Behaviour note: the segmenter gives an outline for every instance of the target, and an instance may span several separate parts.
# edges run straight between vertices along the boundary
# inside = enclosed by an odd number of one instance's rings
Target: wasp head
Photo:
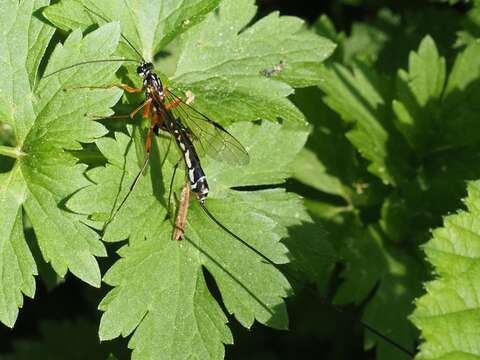
[[[145,77],[150,72],[153,70],[153,64],[150,62],[146,62],[137,67],[137,72],[139,76]]]

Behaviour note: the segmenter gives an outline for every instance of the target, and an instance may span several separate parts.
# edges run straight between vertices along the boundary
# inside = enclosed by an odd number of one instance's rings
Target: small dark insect
[[[285,62],[282,60],[280,60],[280,62],[276,64],[271,68],[264,69],[260,71],[260,74],[267,77],[272,77],[280,73],[285,67]]]

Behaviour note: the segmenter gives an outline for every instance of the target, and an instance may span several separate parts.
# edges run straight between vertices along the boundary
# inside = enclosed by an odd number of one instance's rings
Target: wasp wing
[[[166,96],[168,103],[174,104],[178,104],[170,109],[170,111],[174,117],[180,121],[187,129],[192,137],[196,149],[199,155],[207,154],[213,158],[234,165],[244,165],[249,163],[249,157],[248,153],[241,143],[223,127],[206,116],[188,104],[180,97],[168,90]]]

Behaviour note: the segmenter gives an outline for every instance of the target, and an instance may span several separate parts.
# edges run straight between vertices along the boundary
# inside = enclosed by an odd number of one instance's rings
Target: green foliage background
[[[243,358],[262,359],[409,359],[407,354],[366,328],[373,328],[421,359],[480,359],[479,193],[480,114],[480,1],[420,1],[342,0],[302,7],[283,2],[263,2],[224,0],[192,0],[183,2],[62,0],[49,7],[48,0],[0,0],[0,171],[0,322],[14,330],[1,329],[1,350],[5,359],[128,359]],[[195,94],[194,106],[229,128],[248,150],[252,161],[243,168],[202,157],[212,190],[206,205],[222,222],[277,264],[271,266],[208,221],[195,202],[190,203],[186,242],[171,242],[171,222],[164,221],[171,170],[179,155],[167,151],[167,136],[157,137],[148,171],[105,233],[100,233],[104,222],[126,192],[144,157],[145,122],[95,121],[95,117],[129,113],[144,96],[124,94],[118,89],[79,89],[121,81],[138,86],[140,81],[131,62],[98,63],[79,66],[48,76],[57,70],[82,61],[123,57],[138,59],[126,39],[148,60],[154,60],[161,77],[180,93],[189,90]],[[310,19],[308,28],[299,18],[268,12],[276,7]],[[178,192],[184,182],[181,175],[173,188]]]

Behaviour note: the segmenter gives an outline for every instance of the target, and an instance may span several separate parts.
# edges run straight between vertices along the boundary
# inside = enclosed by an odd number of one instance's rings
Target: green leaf
[[[28,55],[27,51],[32,44],[27,30],[31,25],[32,33],[38,37],[39,44],[48,42],[53,31],[36,20],[31,18],[31,13],[37,8],[44,5],[46,1],[25,1],[21,4],[14,1],[2,1],[2,13],[0,17],[0,29],[3,35],[0,41],[0,48],[4,49],[0,56],[0,91],[2,95],[0,99],[0,117],[17,131],[17,140],[26,133],[26,126],[33,120],[28,118],[31,113],[32,104],[27,101],[22,101],[22,97],[27,95],[36,77],[36,68],[35,64],[39,51],[35,51]],[[23,231],[23,218],[22,203],[27,199],[27,190],[19,172],[15,169],[0,175],[0,212],[2,216],[0,227],[0,242],[2,250],[0,254],[0,261],[1,275],[3,280],[0,286],[0,320],[6,325],[12,327],[18,315],[18,308],[23,306],[23,294],[33,298],[35,291],[35,282],[33,276],[37,274],[35,263],[26,243]],[[22,121],[17,122],[17,111]],[[20,148],[15,151],[20,154]]]
[[[303,114],[286,98],[294,92],[292,86],[308,86],[322,81],[321,62],[333,52],[335,45],[330,41],[307,30],[300,19],[293,17],[279,17],[277,13],[273,13],[247,28],[257,11],[253,0],[244,1],[224,0],[217,12],[211,12],[203,22],[179,37],[180,48],[176,54],[175,70],[171,75],[172,86],[180,92],[190,91],[195,97],[195,108],[224,124],[242,120],[268,119],[273,121],[279,118],[300,122],[304,121]],[[144,37],[150,39],[153,33],[142,35],[146,30],[151,31],[152,26],[148,26],[160,11],[149,7],[160,7],[160,3],[151,4],[140,10],[143,3],[136,2],[132,12],[124,6],[112,6],[106,3],[99,8],[90,1],[67,0],[48,8],[45,12],[48,19],[61,28],[72,29],[81,23],[84,28],[96,21],[102,23],[102,19],[85,13],[82,3],[97,10],[108,20],[119,20],[125,37],[149,60],[160,50],[164,50],[165,44],[157,39],[150,40],[157,45],[153,52],[149,41],[138,41],[135,29]],[[211,10],[219,1],[193,1],[192,8],[202,14],[206,13],[208,3]],[[263,74],[281,63],[283,67],[279,72],[269,77]],[[191,9],[185,3],[178,10]],[[128,56],[138,58],[130,48]],[[178,29],[172,36],[177,35],[185,29]]]
[[[35,263],[26,243],[23,231],[23,217],[21,205],[25,198],[25,188],[20,184],[21,179],[17,171],[4,174],[0,174],[0,211],[2,214],[2,225],[0,228],[0,239],[2,243],[2,251],[0,257],[0,262],[2,266],[2,281],[1,285],[2,293],[0,297],[0,320],[8,326],[12,327],[16,320],[18,313],[18,308],[23,306],[23,300],[22,293],[33,298],[35,291],[35,282],[33,276],[37,274]]]
[[[0,89],[3,95],[0,102],[0,115],[14,130],[18,155],[12,170],[0,175],[0,210],[2,214],[0,232],[2,277],[0,303],[0,320],[8,326],[13,326],[22,303],[22,293],[30,297],[34,296],[35,286],[33,277],[37,271],[23,232],[23,217],[24,211],[33,227],[42,254],[60,276],[64,276],[68,270],[91,285],[100,286],[100,272],[94,256],[105,256],[105,250],[96,233],[82,223],[84,217],[64,211],[59,204],[68,196],[89,183],[83,174],[85,166],[77,164],[75,158],[63,149],[78,149],[81,142],[90,142],[106,133],[101,125],[85,117],[85,107],[101,116],[111,113],[109,109],[119,98],[119,92],[114,90],[86,93],[81,90],[67,91],[66,87],[75,86],[78,77],[92,85],[111,81],[114,72],[118,65],[103,65],[92,75],[87,67],[79,68],[39,80],[38,67],[54,29],[40,22],[32,13],[49,2],[46,1],[2,1],[1,33],[7,34],[0,39],[1,54]],[[72,58],[77,61],[110,55],[115,49],[119,35],[119,24],[110,24],[82,39],[79,31],[73,33],[64,44],[56,47],[46,69],[47,74],[72,62]]]
[[[239,2],[231,0],[222,1],[218,14],[213,13],[200,25],[195,30],[184,34],[182,41],[183,46],[174,77],[180,83],[189,83],[207,80],[213,77],[223,77],[236,75],[257,77],[262,70],[269,69],[280,62],[284,62],[285,67],[272,77],[293,86],[307,86],[319,82],[321,78],[320,65],[333,51],[335,46],[331,41],[314,34],[306,29],[303,21],[295,17],[281,16],[275,12],[268,15],[249,27],[245,28],[251,21],[255,14],[257,9],[252,0]]]
[[[371,229],[368,231],[363,231],[355,229],[342,250],[343,255],[348,265],[341,275],[345,280],[339,288],[335,297],[335,303],[342,304],[351,302],[358,303],[362,302],[372,290],[387,267],[386,255],[379,237],[377,233]],[[359,273],[357,270],[364,269]],[[368,257],[363,255],[368,253]],[[371,259],[376,259],[376,261],[371,261]]]
[[[287,274],[295,281],[304,281],[317,284],[320,289],[326,289],[330,277],[336,263],[339,260],[338,255],[332,244],[336,239],[326,219],[318,215],[315,210],[320,205],[324,205],[317,202],[309,201],[306,205],[314,221],[312,223],[308,223],[292,227],[289,231],[290,236],[284,241],[291,254],[292,259],[290,263],[286,265],[287,269],[291,271]]]
[[[423,266],[414,257],[396,252],[388,259],[388,273],[383,274],[381,281],[375,294],[370,300],[364,310],[362,320],[390,339],[401,345],[413,353],[418,336],[417,331],[407,319],[413,308],[412,302],[422,291],[421,280],[425,278]],[[369,349],[376,345],[376,356],[378,360],[410,359],[411,357],[377,335],[367,332],[365,343],[365,348]]]
[[[480,101],[480,85],[479,81],[480,73],[480,44],[474,43],[457,56],[447,82],[442,105],[442,125],[441,132],[443,136],[444,142],[448,146],[463,146],[477,143],[480,138],[479,132],[480,130],[477,119]]]
[[[133,359],[164,358],[170,359],[196,355],[205,358],[223,358],[223,343],[232,343],[231,335],[225,324],[227,320],[221,309],[211,296],[207,288],[203,274],[196,266],[199,254],[189,243],[181,244],[170,241],[170,229],[168,225],[163,227],[154,241],[145,241],[121,249],[120,254],[122,258],[106,275],[104,280],[117,288],[106,296],[99,307],[106,313],[102,316],[100,328],[100,339],[107,340],[121,335],[127,336],[136,328],[135,333],[128,345],[134,350]]]
[[[306,30],[302,21],[293,17],[280,17],[277,13],[273,13],[246,28],[257,11],[253,0],[243,1],[226,0],[222,2],[218,14],[212,14],[194,30],[184,34],[182,38],[182,46],[175,72],[172,79],[176,86],[184,90],[190,90],[195,94],[203,94],[196,104],[199,109],[209,110],[213,117],[227,121],[247,120],[254,117],[273,120],[278,117],[290,120],[303,121],[303,116],[285,97],[293,92],[292,86],[308,86],[322,81],[321,64],[332,52],[335,46],[332,42]],[[261,74],[274,68],[278,64],[283,64],[283,68],[269,78]]]
[[[359,229],[352,232],[342,251],[346,261],[346,268],[342,275],[345,280],[340,286],[334,299],[335,303],[342,304],[353,302],[358,304],[364,301],[369,295],[371,296],[365,308],[362,320],[381,333],[408,349],[413,349],[416,333],[406,318],[413,308],[412,301],[421,291],[419,280],[424,276],[422,267],[414,258],[403,253],[386,247],[376,229],[370,226],[367,230]],[[409,359],[407,355],[375,335],[368,333],[365,343],[365,348],[371,348],[377,343],[377,359]]]
[[[462,52],[456,58],[451,72],[445,85],[446,69],[445,60],[439,56],[434,42],[430,37],[426,37],[421,43],[418,53],[411,53],[409,72],[400,70],[398,74],[398,100],[394,102],[393,107],[398,120],[397,125],[413,147],[422,155],[457,147],[475,144],[479,139],[478,133],[479,129],[476,114],[478,113],[479,93],[480,86],[477,80],[480,75],[480,46],[476,43],[469,46]]]
[[[342,44],[345,39],[345,33],[338,33],[333,22],[327,15],[323,14],[317,20],[314,25],[315,30],[318,34],[331,40],[337,44]],[[337,48],[335,52],[336,57],[341,48]]]
[[[413,148],[423,152],[429,147],[437,132],[438,124],[438,114],[446,76],[446,68],[445,59],[439,56],[435,43],[431,37],[427,36],[423,40],[420,45],[418,53],[412,52],[409,58],[409,71],[398,70],[397,78],[398,100],[393,102],[393,108],[397,118],[397,125]]]
[[[39,278],[42,280],[43,284],[47,289],[50,292],[60,285],[65,283],[66,279],[57,274],[50,264],[45,261],[43,257],[33,230],[29,225],[25,225],[25,234],[26,240],[32,254],[37,267],[38,273]]]
[[[480,357],[478,326],[480,305],[478,301],[479,278],[480,274],[478,257],[480,246],[480,226],[478,219],[480,209],[478,205],[480,194],[480,183],[477,181],[468,183],[468,196],[465,202],[468,209],[446,217],[442,228],[435,229],[432,233],[432,238],[424,247],[428,261],[435,267],[436,278],[426,284],[426,295],[416,300],[416,309],[410,317],[414,324],[421,330],[424,341],[420,346],[419,359],[476,359]]]
[[[203,20],[204,16],[217,7],[221,0],[187,0],[180,3],[169,1],[127,0],[117,0],[105,2],[97,2],[89,0],[64,0],[59,3],[51,6],[44,11],[45,17],[60,28],[66,30],[70,30],[80,27],[85,30],[93,23],[102,24],[106,22],[117,21],[121,22],[124,50],[130,57],[138,58],[138,54],[127,44],[127,40],[139,51],[144,59],[151,61],[156,54],[178,35]]]
[[[456,46],[459,47],[473,44],[480,35],[480,1],[474,0],[471,8],[463,18],[462,25],[462,31],[457,32],[457,37]]]
[[[308,149],[306,148],[301,151],[295,162],[295,178],[301,182],[322,191],[344,197],[348,199],[348,190],[342,182],[344,175],[349,174],[354,166],[353,163],[354,149],[344,137],[341,125],[337,118],[331,121],[332,114],[326,106],[318,104],[317,100],[321,95],[318,89],[312,88],[301,89],[294,95],[293,100],[303,111],[307,119],[313,126],[313,130],[307,143]],[[342,151],[338,151],[338,147],[342,147]],[[336,168],[335,164],[342,164]],[[343,144],[341,142],[342,138],[345,140]],[[337,158],[341,155],[342,159]]]
[[[468,147],[448,149],[447,151],[439,151],[429,155],[423,162],[415,180],[405,185],[401,190],[401,194],[404,201],[398,203],[400,212],[405,215],[401,216],[397,215],[395,222],[405,221],[404,232],[404,239],[415,239],[418,245],[430,239],[430,231],[432,227],[440,226],[444,215],[462,206],[461,198],[466,195],[465,182],[480,178],[480,169],[476,166],[480,152],[478,145]],[[406,211],[402,210],[403,206],[407,207]],[[397,232],[397,236],[401,234]]]
[[[32,13],[41,7],[47,5],[48,1],[34,0],[18,2],[6,0],[1,0],[2,11],[0,16],[2,36],[0,40],[1,52],[0,57],[2,81],[0,83],[0,118],[15,129],[17,140],[25,138],[27,132],[32,122],[32,101],[22,101],[22,97],[34,87],[37,79],[38,64],[53,33],[53,29],[32,16]]]
[[[226,324],[227,318],[207,288],[202,267],[211,274],[220,292],[227,311],[235,316],[244,327],[251,327],[255,320],[275,328],[286,328],[288,324],[286,309],[283,300],[290,292],[289,283],[280,271],[226,233],[210,220],[193,199],[190,203],[185,241],[172,242],[172,224],[164,219],[172,166],[169,160],[161,164],[161,160],[154,156],[146,173],[107,229],[104,239],[108,241],[120,241],[128,237],[131,241],[119,251],[121,258],[106,274],[104,280],[115,288],[102,301],[100,308],[104,313],[100,327],[100,338],[109,339],[134,333],[129,345],[134,351],[133,359],[198,357],[205,358],[224,358],[223,344],[232,343],[232,337]],[[288,234],[286,227],[310,220],[303,208],[299,197],[278,188],[254,191],[240,191],[230,189],[236,186],[281,183],[291,174],[292,162],[305,141],[308,132],[303,129],[263,122],[261,126],[249,123],[238,124],[228,129],[246,146],[251,158],[250,163],[243,167],[230,167],[204,158],[203,163],[211,189],[206,205],[220,222],[274,262],[279,264],[288,262],[286,247],[278,242]],[[109,213],[122,200],[139,168],[135,149],[126,135],[117,132],[115,139],[105,138],[97,141],[97,145],[109,162],[106,166],[90,170],[87,175],[94,183],[75,194],[68,202],[68,207],[75,212],[87,214]],[[161,157],[177,161],[177,154],[167,153],[168,141],[162,136],[158,141]],[[183,184],[184,177],[178,175],[179,185]],[[285,146],[290,150],[286,153],[282,150]],[[97,201],[85,201],[94,197]]]
[[[344,59],[345,63],[350,64],[356,60],[365,63],[373,65],[380,62],[379,66],[383,66],[383,61],[382,56],[390,55],[384,51],[394,35],[393,33],[400,24],[400,16],[387,9],[380,10],[375,18],[367,22],[356,22],[352,24],[351,35],[344,40]]]
[[[353,72],[339,64],[335,64],[325,69],[325,81],[318,86],[325,93],[324,102],[342,117],[344,121],[353,125],[353,129],[347,133],[347,137],[360,153],[364,157],[371,162],[367,170],[377,176],[386,184],[394,184],[408,177],[409,167],[407,161],[410,154],[408,149],[393,125],[391,110],[389,106],[389,101],[392,89],[386,78],[380,76],[365,66],[359,64],[353,68]]]
[[[412,215],[409,209],[415,205],[412,203],[408,203],[406,199],[396,192],[394,192],[384,199],[381,210],[381,214],[380,225],[390,239],[396,242],[401,242],[410,237],[413,229],[418,230],[415,226],[416,224],[413,219],[413,213]]]
[[[317,102],[322,94],[318,88],[299,89],[293,98],[294,102],[301,108],[307,119],[313,126],[307,145],[308,149],[303,149],[295,161],[295,178],[301,182],[323,192],[340,196],[350,205],[363,205],[377,202],[383,188],[382,184],[366,171],[359,159],[355,148],[344,135],[349,130],[339,116],[331,110],[322,102]]]
[[[396,13],[387,8],[380,9],[374,17],[369,17],[369,21],[354,22],[351,27],[351,34],[341,44],[341,50],[344,54],[343,63],[350,66],[360,61],[374,68],[382,74],[391,74],[402,68],[407,66],[408,54],[412,49],[416,47],[427,34],[432,37],[435,41],[440,53],[448,58],[455,54],[454,47],[457,33],[465,28],[466,17],[464,13],[453,11],[447,8],[422,6],[413,8],[406,6],[403,10]]]
[[[319,160],[316,154],[312,150],[304,149],[300,152],[296,161],[295,170],[295,178],[305,184],[324,192],[346,197],[348,200],[347,191],[345,191],[340,180],[337,178],[328,174],[327,170],[323,163]]]

